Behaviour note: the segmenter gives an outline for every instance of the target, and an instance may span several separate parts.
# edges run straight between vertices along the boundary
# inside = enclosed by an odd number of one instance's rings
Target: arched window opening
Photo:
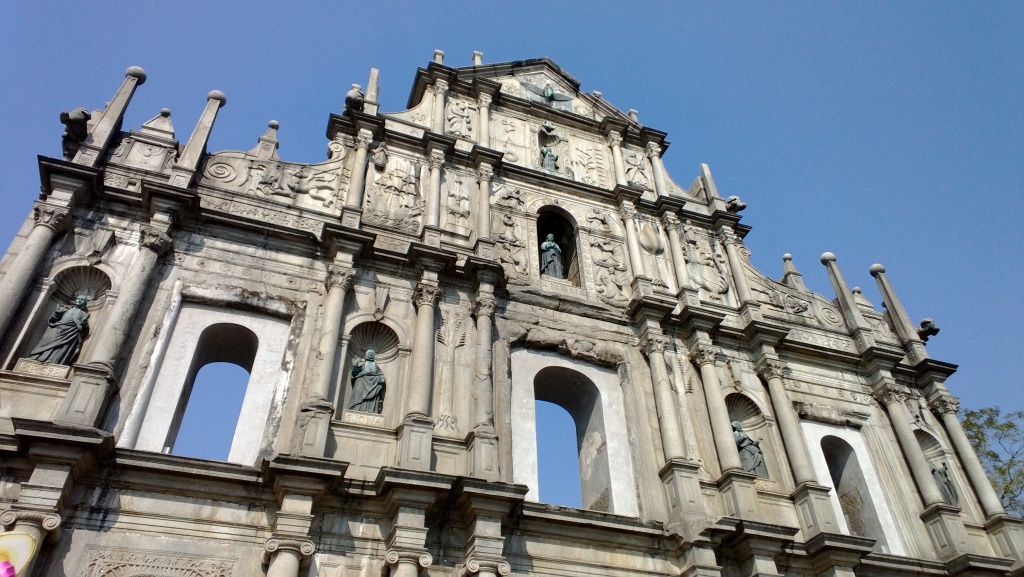
[[[580,268],[577,256],[577,247],[576,228],[571,219],[559,209],[552,207],[544,207],[539,214],[537,222],[537,243],[540,259],[540,271],[542,275],[569,280],[574,286],[580,286]],[[550,234],[552,240],[558,247],[557,251],[544,246]],[[556,258],[560,258],[559,264],[551,261]]]
[[[172,450],[177,455],[224,461],[228,459],[250,375],[248,371],[235,363],[213,362],[202,367],[196,375]]]
[[[578,448],[576,440],[576,425],[571,415],[561,407],[553,403],[537,400],[536,407],[539,490],[541,502],[578,508],[582,508],[582,502]]]
[[[888,553],[889,549],[877,511],[863,472],[853,447],[845,441],[835,436],[826,436],[821,439],[821,446],[840,508],[850,534],[876,539],[874,550]]]
[[[206,327],[199,337],[181,396],[165,442],[164,451],[180,455],[227,460],[232,448],[236,444],[239,418],[249,379],[260,342],[254,332],[244,326],[228,323],[218,323]],[[215,453],[219,455],[224,445],[228,448],[223,457],[208,457],[204,455]],[[225,364],[236,368],[225,371]]]

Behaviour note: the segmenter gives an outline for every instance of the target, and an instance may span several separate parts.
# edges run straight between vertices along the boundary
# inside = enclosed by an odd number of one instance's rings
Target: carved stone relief
[[[495,255],[505,272],[508,284],[513,285],[524,286],[529,284],[529,258],[522,225],[511,215],[503,215],[499,226],[495,227],[499,231],[496,235]]]
[[[441,396],[439,413],[435,425],[435,430],[453,433],[458,432],[458,423],[455,415],[453,394],[456,368],[455,364],[456,350],[466,345],[468,334],[468,328],[472,326],[465,311],[458,307],[451,307],[441,306],[440,311],[443,322],[436,332],[436,341],[441,344],[440,358],[441,368]]]
[[[174,555],[161,552],[125,550],[127,549],[104,548],[90,550],[78,573],[79,577],[124,577],[158,575],[174,575],[178,577],[233,577],[236,560],[194,555]]]
[[[445,185],[443,189],[446,210],[444,228],[463,236],[469,236],[471,231],[470,224],[470,190],[476,184],[473,178],[455,171],[445,171]]]
[[[450,98],[447,104],[445,112],[445,133],[454,136],[467,139],[473,139],[476,133],[475,122],[477,115],[477,106],[470,102],[457,98]]]
[[[730,287],[726,274],[725,256],[714,250],[715,246],[711,241],[707,232],[702,229],[697,229],[688,221],[682,225],[683,248],[687,271],[690,280],[700,291],[700,298],[714,302],[722,302]]]
[[[366,189],[364,205],[363,222],[373,225],[415,235],[419,234],[425,202],[420,191],[421,167],[417,162],[391,154],[387,165],[382,171],[374,167]]]
[[[606,147],[580,140],[575,140],[572,149],[572,172],[576,181],[595,186],[606,186],[608,182],[608,173],[605,152]]]
[[[626,179],[629,184],[647,189],[651,188],[651,179],[647,167],[647,161],[645,155],[640,151],[629,149],[623,149],[623,158],[626,170]]]

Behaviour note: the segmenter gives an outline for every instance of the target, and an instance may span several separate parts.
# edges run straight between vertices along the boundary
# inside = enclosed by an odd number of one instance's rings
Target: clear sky
[[[36,155],[60,157],[60,110],[101,108],[113,95],[129,65],[141,65],[149,74],[127,113],[124,129],[132,129],[169,107],[179,140],[186,141],[211,89],[221,89],[229,98],[212,134],[210,150],[250,149],[271,119],[280,121],[281,157],[294,162],[325,160],[327,115],[340,111],[350,83],[365,84],[370,67],[380,68],[382,111],[404,110],[415,69],[428,63],[435,48],[445,50],[447,66],[470,66],[472,50],[483,51],[485,63],[547,56],[620,109],[637,108],[641,122],[667,132],[672,145],[663,159],[670,174],[684,186],[695,178],[699,162],[709,163],[722,195],[739,195],[748,205],[743,222],[754,227],[746,240],[755,265],[774,278],[782,277],[782,254],[789,251],[811,290],[834,297],[818,255],[833,251],[850,286],[860,286],[878,309],[882,305],[868,267],[882,262],[913,322],[932,316],[943,331],[927,345],[932,356],[961,366],[947,384],[968,408],[997,404],[1007,410],[1024,409],[1019,359],[1024,348],[1020,307],[1023,280],[1020,183],[1024,182],[1024,4],[1017,2],[824,2],[642,3],[564,2],[381,2],[302,4],[254,1],[230,7],[218,2],[65,4],[44,2],[5,2],[5,33],[0,49],[0,97],[7,112],[0,133],[0,171],[5,177],[5,210],[0,213],[0,241],[8,243],[27,214],[39,188]]]

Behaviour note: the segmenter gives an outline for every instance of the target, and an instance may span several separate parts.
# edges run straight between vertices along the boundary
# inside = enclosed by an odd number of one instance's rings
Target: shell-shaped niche
[[[352,358],[360,358],[364,356],[366,351],[372,349],[375,353],[377,361],[386,362],[395,358],[398,353],[399,339],[395,332],[385,324],[378,322],[366,322],[358,325],[351,332],[348,351]]]
[[[111,287],[111,282],[108,276],[97,268],[85,266],[77,266],[61,271],[54,280],[55,286],[54,299],[66,306],[71,306],[78,296],[85,296],[88,300],[88,310],[94,310],[101,308],[105,301],[106,293]]]
[[[652,254],[660,254],[664,251],[664,247],[659,236],[657,228],[649,223],[644,222],[641,227],[639,237],[639,241],[642,247],[648,252]]]
[[[755,403],[744,395],[735,393],[729,395],[725,398],[728,413],[731,421],[739,422],[744,429],[750,429],[755,428],[765,423],[765,418]]]

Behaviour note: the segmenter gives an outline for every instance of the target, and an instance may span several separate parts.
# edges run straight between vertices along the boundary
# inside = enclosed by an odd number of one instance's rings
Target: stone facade
[[[408,111],[379,113],[375,70],[365,91],[354,85],[343,112],[329,117],[327,161],[306,165],[280,160],[274,121],[251,150],[208,153],[205,146],[225,96],[214,90],[189,141],[180,144],[166,110],[137,129],[122,131],[122,115],[146,73],[133,66],[106,109],[65,114],[64,159],[40,158],[42,194],[0,265],[0,523],[0,543],[31,543],[18,575],[352,576],[643,575],[729,576],[1000,575],[1018,572],[1024,553],[1022,522],[1004,512],[956,418],[957,403],[943,384],[956,367],[930,358],[880,265],[871,268],[885,302],[884,313],[848,287],[831,253],[822,255],[837,298],[808,292],[790,257],[778,282],[751,267],[739,197],[722,198],[706,165],[684,187],[662,165],[667,135],[619,111],[547,59],[450,69],[439,52],[414,78]],[[173,454],[195,372],[209,362],[232,362],[251,372],[228,460],[217,463]],[[583,509],[539,504],[534,399],[564,407],[576,421]],[[82,344],[70,367],[32,358],[32,350],[80,296],[89,331],[65,323],[63,336]]]

